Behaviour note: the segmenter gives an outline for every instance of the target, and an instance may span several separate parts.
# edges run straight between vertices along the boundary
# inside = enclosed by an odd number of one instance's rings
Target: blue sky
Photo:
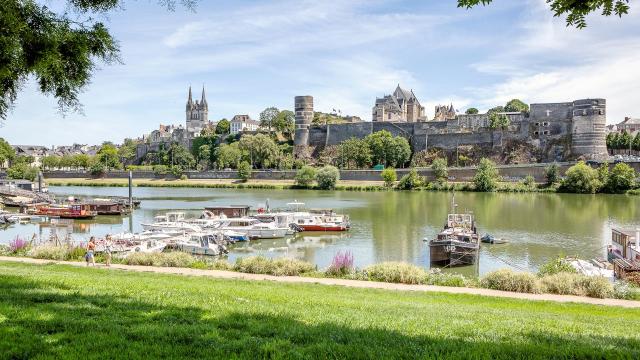
[[[565,28],[563,19],[553,18],[544,0],[496,0],[493,5],[469,10],[457,9],[455,0],[405,1],[398,0],[308,1],[224,1],[200,0],[194,13],[179,7],[173,12],[166,11],[152,0],[126,1],[126,8],[111,13],[104,20],[120,42],[124,65],[102,65],[80,98],[84,108],[83,114],[70,113],[64,117],[57,112],[55,100],[37,93],[32,83],[26,85],[0,133],[9,143],[53,145],[110,141],[121,142],[124,137],[137,137],[154,129],[160,124],[183,124],[188,85],[192,85],[198,97],[202,84],[206,86],[210,120],[247,113],[256,118],[265,107],[292,108],[294,95],[313,95],[318,111],[341,110],[343,114],[358,115],[369,122],[375,97],[392,92],[397,84],[414,91],[431,117],[435,104],[452,104],[461,111],[471,106],[484,110],[516,97],[528,103],[569,101],[589,97],[605,97],[608,102],[608,123],[617,123],[627,116],[640,116],[637,86],[640,82],[640,24],[636,10],[623,19],[590,16],[588,29]],[[47,4],[55,7],[59,1],[47,0]]]

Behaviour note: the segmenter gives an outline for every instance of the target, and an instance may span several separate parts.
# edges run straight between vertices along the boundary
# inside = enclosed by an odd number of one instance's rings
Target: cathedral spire
[[[192,96],[192,91],[191,86],[189,86],[188,97],[188,99],[187,104],[189,105],[193,103]]]
[[[202,92],[200,104],[205,107],[205,110],[208,107],[205,94],[205,89],[203,84],[202,91]]]

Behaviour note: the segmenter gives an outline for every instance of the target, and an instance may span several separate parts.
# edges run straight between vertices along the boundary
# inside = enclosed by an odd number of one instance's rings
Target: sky
[[[607,123],[619,123],[625,116],[640,117],[638,85],[640,81],[640,16],[633,6],[630,14],[622,18],[593,15],[588,17],[588,28],[581,30],[566,27],[563,18],[554,18],[544,0],[495,0],[492,5],[468,10],[456,8],[456,0],[328,0],[316,1],[294,0],[273,1],[199,0],[194,11],[178,6],[175,11],[169,11],[152,0],[126,0],[123,8],[100,17],[120,43],[122,64],[101,65],[80,97],[83,113],[59,114],[55,99],[39,94],[32,78],[24,87],[0,132],[0,136],[13,144],[54,145],[93,144],[139,137],[158,128],[159,124],[184,124],[188,86],[192,86],[197,99],[205,85],[210,120],[229,119],[236,114],[248,114],[257,119],[264,108],[292,109],[295,95],[313,95],[316,111],[340,110],[343,115],[357,115],[369,122],[375,98],[392,93],[398,84],[413,91],[432,118],[435,105],[452,103],[461,113],[469,106],[484,110],[518,97],[527,103],[562,102],[591,97],[607,98]],[[51,8],[61,10],[62,0],[43,0]]]

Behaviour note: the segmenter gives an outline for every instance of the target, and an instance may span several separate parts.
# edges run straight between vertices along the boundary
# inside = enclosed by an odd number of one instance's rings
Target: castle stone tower
[[[186,128],[188,136],[193,137],[198,135],[208,122],[208,106],[205,94],[205,90],[203,85],[200,102],[197,100],[193,101],[191,87],[189,87],[188,98],[186,106]]]
[[[314,113],[313,104],[313,96],[296,96],[294,101],[295,121],[294,151],[295,156],[301,155],[301,153],[309,144],[309,128],[313,120]]]
[[[606,141],[606,99],[581,99],[573,102],[571,131],[572,139],[572,154],[579,156],[597,157],[607,154]]]

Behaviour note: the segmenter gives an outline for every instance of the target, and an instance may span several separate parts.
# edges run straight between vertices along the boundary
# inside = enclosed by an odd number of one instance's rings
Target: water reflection
[[[203,189],[136,188],[133,195],[144,200],[140,208],[130,215],[121,217],[100,216],[91,221],[73,221],[69,224],[52,224],[48,223],[16,225],[0,231],[0,242],[8,242],[16,236],[47,238],[53,230],[62,239],[68,234],[78,241],[85,241],[90,235],[102,236],[106,234],[142,230],[140,223],[152,221],[154,216],[170,210],[180,210],[195,218],[206,205],[244,204],[256,207],[262,206],[268,197],[272,208],[285,207],[286,203],[296,200],[304,202],[311,207],[333,208],[351,216],[352,230],[343,234],[303,233],[287,239],[256,241],[235,246],[228,255],[231,262],[239,257],[258,254],[270,257],[295,257],[315,263],[320,267],[326,267],[339,250],[353,251],[357,267],[384,261],[405,261],[429,267],[428,248],[422,240],[433,238],[442,227],[450,208],[451,194],[440,192],[345,192]],[[640,221],[640,197],[620,195],[513,194],[456,193],[456,201],[459,210],[468,210],[475,214],[479,231],[510,240],[507,244],[481,246],[479,268],[455,269],[464,273],[484,273],[498,268],[509,267],[534,270],[539,265],[560,254],[580,256],[586,258],[604,256],[606,244],[610,242],[610,227],[615,226],[635,227]],[[63,187],[51,187],[51,191],[63,196],[126,196],[127,188]]]

